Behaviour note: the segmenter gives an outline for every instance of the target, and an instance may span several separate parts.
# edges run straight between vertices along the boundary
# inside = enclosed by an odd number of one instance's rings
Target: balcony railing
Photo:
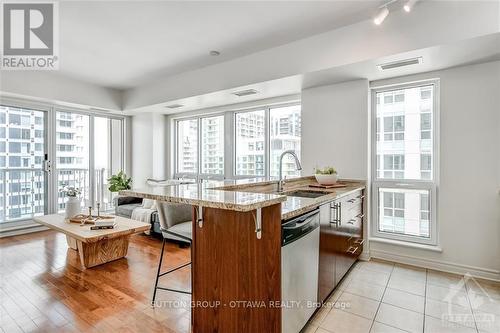
[[[45,214],[47,198],[46,189],[46,175],[44,171],[40,169],[11,168],[7,169],[0,169],[0,223],[22,220]],[[56,169],[57,183],[57,191],[66,185],[75,187],[81,189],[82,207],[89,206],[90,190],[89,170],[78,168],[62,168]],[[110,177],[108,169],[96,169],[93,177],[95,189],[94,190],[94,203],[99,202],[101,205],[101,211],[105,211],[114,209],[113,200],[114,195],[108,189],[107,179]],[[55,193],[57,197],[57,212],[64,212],[66,200],[63,193]]]

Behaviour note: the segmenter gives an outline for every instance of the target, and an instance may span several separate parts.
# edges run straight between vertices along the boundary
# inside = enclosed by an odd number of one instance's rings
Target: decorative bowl
[[[333,174],[315,174],[316,181],[321,185],[332,185],[336,184],[338,179],[338,175],[335,173]]]

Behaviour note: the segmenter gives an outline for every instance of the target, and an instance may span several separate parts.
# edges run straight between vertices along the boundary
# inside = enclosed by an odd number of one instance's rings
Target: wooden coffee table
[[[92,267],[125,257],[128,251],[129,239],[130,235],[149,230],[152,225],[142,222],[117,216],[114,229],[94,230],[90,230],[90,225],[81,226],[77,223],[71,223],[65,220],[64,215],[55,214],[32,218],[34,221],[65,234],[70,248],[78,251],[82,266],[86,268]]]

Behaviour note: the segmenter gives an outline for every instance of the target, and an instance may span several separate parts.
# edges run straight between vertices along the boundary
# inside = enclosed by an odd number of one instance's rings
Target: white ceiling
[[[261,100],[265,103],[272,102],[272,98],[279,96],[288,96],[299,94],[304,89],[317,86],[342,82],[359,79],[365,79],[372,81],[444,69],[452,67],[490,61],[500,60],[500,33],[498,33],[449,44],[411,51],[380,58],[337,67],[326,70],[318,71],[240,87],[171,101],[137,110],[128,113],[133,114],[146,110],[150,112],[156,112],[166,114],[172,114],[201,109],[206,109],[207,112],[217,111],[228,106],[233,108],[240,103],[250,103]],[[422,64],[415,65],[383,71],[379,70],[377,65],[409,58],[423,57]],[[242,97],[232,95],[233,91],[252,89],[258,90],[258,94]],[[165,106],[179,103],[184,106],[177,109],[170,109]]]
[[[102,86],[123,89],[135,87],[161,76],[174,74],[207,66],[283,44],[369,18],[379,5],[379,0],[363,1],[168,1],[72,1],[60,2],[59,14],[60,20],[60,70],[61,74]],[[207,55],[211,49],[221,51],[221,56],[215,57]]]

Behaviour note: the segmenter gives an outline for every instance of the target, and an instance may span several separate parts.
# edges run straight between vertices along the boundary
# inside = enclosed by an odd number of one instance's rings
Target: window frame
[[[371,183],[372,187],[370,235],[371,238],[387,239],[399,241],[433,246],[437,246],[439,242],[439,227],[437,219],[438,213],[439,159],[439,132],[440,106],[439,79],[429,79],[420,81],[379,86],[375,86],[371,88],[371,162]],[[432,152],[432,179],[428,180],[420,179],[388,179],[378,178],[377,172],[377,94],[382,92],[395,91],[411,88],[417,88],[423,86],[432,86],[433,92],[433,105],[431,134],[433,139]],[[424,190],[428,190],[429,200],[430,217],[429,224],[429,238],[379,231],[379,188],[393,189]],[[380,158],[385,155],[380,153]],[[405,128],[407,126],[405,118]]]
[[[128,173],[130,169],[130,161],[129,148],[131,139],[128,132],[131,126],[130,120],[130,116],[123,115],[106,111],[92,110],[83,109],[75,106],[61,106],[54,103],[37,101],[23,98],[5,97],[2,101],[1,105],[14,108],[21,108],[44,112],[43,122],[38,124],[43,126],[43,131],[38,135],[39,130],[35,130],[35,137],[44,139],[44,148],[43,155],[47,154],[49,159],[52,163],[51,172],[47,173],[44,183],[44,193],[46,193],[46,202],[43,211],[44,214],[57,213],[59,209],[58,204],[59,187],[57,177],[56,138],[57,134],[56,130],[57,126],[56,112],[67,112],[89,116],[92,125],[94,117],[102,117],[119,120],[121,121],[121,132],[122,140],[121,144],[122,158],[121,169]],[[34,225],[32,218],[24,218],[0,223],[0,235],[4,228],[15,226],[21,228],[28,228]],[[89,147],[90,159],[93,159],[95,146],[92,143]],[[90,191],[91,198],[91,202],[94,202],[93,196],[95,191]],[[94,189],[94,184],[92,179],[88,184]]]
[[[255,108],[240,110],[232,112],[233,114],[233,125],[231,134],[232,136],[232,167],[231,174],[234,179],[257,178],[268,177],[270,173],[270,128],[269,124],[270,120],[270,111],[271,107],[257,107]],[[236,157],[236,142],[237,138],[236,133],[236,128],[237,114],[256,112],[259,111],[264,111],[264,175],[241,175],[236,172],[237,168]]]
[[[174,143],[173,152],[173,164],[174,171],[173,178],[180,179],[185,178],[199,181],[203,179],[208,180],[222,180],[225,178],[226,166],[226,162],[224,161],[224,168],[222,174],[215,174],[203,173],[201,172],[202,168],[201,161],[202,155],[201,151],[202,129],[202,119],[222,116],[224,120],[224,130],[225,132],[227,119],[224,112],[219,112],[219,113],[195,115],[193,116],[183,117],[174,119],[173,128],[174,137],[173,138]],[[197,120],[197,143],[198,147],[197,152],[197,172],[193,173],[189,172],[180,172],[178,168],[178,126],[181,121]],[[224,159],[225,161],[227,155],[226,153],[227,145],[224,145]]]
[[[212,113],[200,111],[200,113],[183,116],[180,114],[170,118],[173,137],[170,156],[171,160],[170,164],[172,168],[171,174],[173,178],[178,179],[186,178],[193,179],[198,182],[202,180],[246,179],[251,178],[270,178],[271,139],[270,126],[270,113],[272,109],[291,106],[301,105],[301,101],[295,100],[288,102],[282,102],[274,104],[265,104],[258,106],[243,108],[236,108],[225,111],[216,111]],[[178,171],[178,122],[193,119],[197,119],[198,123],[198,144],[201,144],[201,129],[202,118],[216,117],[217,116],[224,116],[224,135],[225,139],[224,152],[224,173],[218,175],[201,173],[201,148],[198,152],[198,173],[184,173]],[[264,111],[264,175],[240,175],[236,174],[236,114],[249,112]]]

